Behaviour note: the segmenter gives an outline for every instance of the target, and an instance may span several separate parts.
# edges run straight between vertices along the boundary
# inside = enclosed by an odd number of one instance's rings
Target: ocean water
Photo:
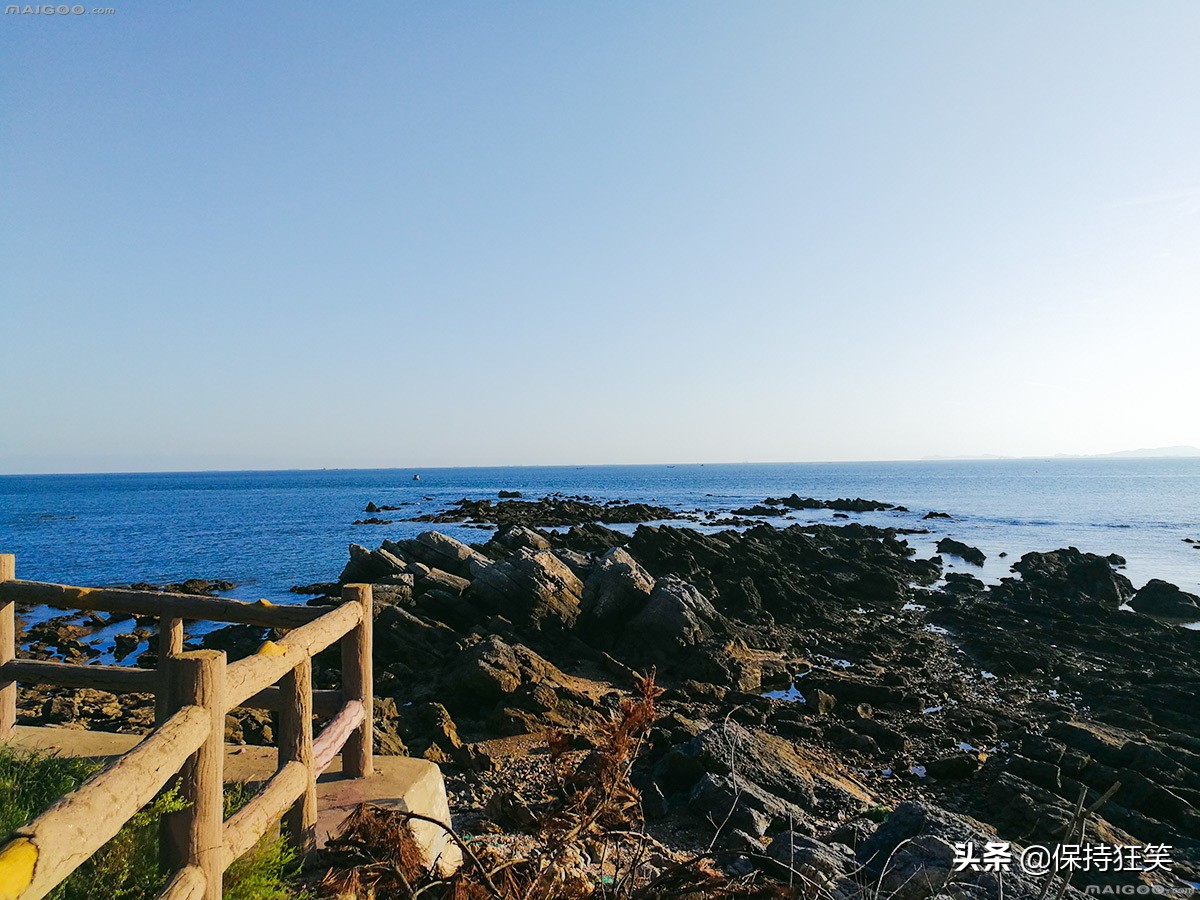
[[[380,517],[406,517],[439,510],[455,499],[493,497],[500,489],[522,491],[527,499],[550,493],[652,502],[685,510],[728,510],[792,492],[824,499],[858,496],[907,506],[911,512],[851,514],[851,519],[877,525],[932,528],[934,533],[907,538],[921,556],[932,555],[937,538],[948,535],[981,548],[989,557],[982,570],[946,556],[952,571],[970,571],[991,582],[1009,574],[1008,566],[1024,552],[1069,546],[1104,554],[1117,552],[1129,561],[1125,572],[1138,587],[1155,576],[1200,593],[1200,550],[1183,538],[1200,539],[1200,459],[936,461],[932,462],[422,469],[414,482],[414,470],[348,470],[37,476],[0,476],[0,552],[16,553],[18,577],[82,585],[177,581],[189,577],[220,578],[239,583],[233,597],[302,603],[289,586],[336,579],[352,541],[376,548],[383,539],[409,536],[432,527],[468,541],[486,541],[489,530],[398,521],[388,526],[353,526],[367,504],[413,504]],[[842,523],[826,511],[799,511],[791,521]],[[953,520],[922,520],[930,509],[951,513]]]

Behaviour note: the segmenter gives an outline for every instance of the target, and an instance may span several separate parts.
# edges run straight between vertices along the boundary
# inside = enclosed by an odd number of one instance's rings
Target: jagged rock
[[[182,582],[160,585],[144,582],[138,582],[130,585],[130,589],[142,591],[154,591],[209,596],[219,592],[231,591],[236,588],[237,584],[228,580],[189,578]]]
[[[594,522],[614,524],[643,522],[674,518],[674,512],[668,508],[641,503],[631,503],[616,501],[600,504],[579,498],[548,496],[535,501],[508,499],[494,503],[490,500],[458,500],[442,512],[419,516],[413,521],[430,522],[460,522],[491,523],[501,526],[513,524],[544,526],[576,525]]]
[[[809,497],[801,497],[794,493],[790,497],[782,498],[768,498],[763,502],[769,506],[782,506],[795,510],[806,510],[825,509],[849,512],[882,511],[897,508],[892,504],[860,498],[841,498],[833,500],[822,500]]]
[[[836,884],[858,868],[851,848],[839,843],[826,843],[795,831],[785,831],[775,836],[767,850],[767,856],[778,864],[778,875],[785,880],[794,880],[797,875],[807,884],[827,894]]]
[[[524,548],[532,550],[547,550],[551,548],[551,542],[545,537],[531,528],[521,525],[510,525],[499,530],[489,543],[494,542],[509,550],[518,550]]]
[[[554,546],[563,549],[569,549],[579,552],[595,554],[602,554],[612,548],[625,545],[629,539],[627,535],[597,523],[590,523],[571,527],[564,533],[552,535]]]
[[[372,597],[376,616],[385,606],[396,605],[408,606],[412,604],[415,579],[409,574],[391,576],[388,582],[379,582],[372,584]]]
[[[814,786],[808,759],[799,753],[791,742],[762,732],[749,730],[734,722],[726,721],[707,729],[695,738],[671,750],[656,767],[654,778],[667,798],[693,793],[695,781],[704,773],[728,776],[736,775],[764,792],[798,807],[810,807],[814,799]]]
[[[374,657],[377,670],[401,671],[407,674],[427,671],[454,651],[459,636],[444,624],[420,617],[398,606],[389,606],[379,612],[374,624]]]
[[[627,619],[638,612],[647,602],[654,587],[655,581],[626,550],[618,547],[610,550],[597,562],[586,582],[582,596],[582,626],[587,632],[587,639],[596,646],[611,646]]]
[[[523,645],[510,645],[496,634],[491,634],[460,653],[454,658],[446,679],[446,686],[455,704],[461,707],[477,707],[514,693],[524,685],[536,685],[541,683],[560,684],[567,680],[562,672],[541,656]]]
[[[682,651],[695,646],[712,636],[720,617],[709,601],[692,585],[676,577],[668,576],[658,580],[645,603],[626,623],[617,647],[620,655],[653,662],[668,661],[678,656]]]
[[[487,611],[501,615],[519,625],[539,630],[558,627],[570,627],[579,615],[583,585],[571,570],[549,551],[532,551],[523,548],[516,554],[491,566],[472,582],[466,594],[469,600]]]
[[[415,589],[418,593],[433,590],[440,590],[454,595],[463,594],[471,584],[469,580],[436,568],[428,568],[418,573],[415,583]]]
[[[441,703],[429,702],[406,709],[403,715],[405,743],[409,746],[411,754],[442,764],[451,760],[464,745],[458,733],[457,727],[449,712]]]
[[[404,561],[398,558],[385,548],[372,551],[360,545],[351,543],[349,547],[349,561],[338,578],[339,584],[354,583],[371,583],[385,576],[405,573],[407,567]]]
[[[1022,576],[1022,583],[1038,596],[1051,600],[1082,600],[1102,603],[1111,606],[1118,606],[1134,595],[1133,587],[1128,578],[1114,571],[1110,559],[1094,554],[1081,552],[1075,547],[1044,553],[1027,553],[1011,568]]]
[[[1139,590],[1129,602],[1129,606],[1138,612],[1165,620],[1181,622],[1193,622],[1200,621],[1200,597],[1183,591],[1175,585],[1159,579],[1152,579]]]
[[[425,531],[413,539],[395,542],[408,557],[435,569],[440,569],[459,577],[475,577],[493,562],[465,544],[453,538],[435,531]]]
[[[968,595],[982,592],[985,588],[984,582],[969,573],[952,573],[945,575],[946,592],[957,595]]]
[[[972,871],[954,872],[954,843],[973,842],[981,848],[985,842],[998,840],[993,830],[975,820],[953,814],[927,803],[908,801],[897,807],[866,841],[857,848],[856,857],[870,875],[870,882],[880,884],[880,895],[908,900],[924,900],[934,896],[953,879],[956,889],[970,888],[969,892],[954,894],[996,900],[1005,897],[1034,899],[1040,895],[1040,885],[1014,865],[1005,875],[1002,887],[992,872]]]
[[[718,832],[735,829],[761,836],[772,830],[806,818],[801,808],[772,794],[734,772],[723,774],[706,773],[697,781],[687,799],[687,811],[701,819]]]

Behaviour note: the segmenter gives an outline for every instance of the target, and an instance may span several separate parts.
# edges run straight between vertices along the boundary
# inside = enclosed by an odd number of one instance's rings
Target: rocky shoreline
[[[488,541],[470,545],[433,531],[371,549],[354,544],[338,581],[295,589],[324,604],[348,581],[374,584],[379,749],[424,756],[444,766],[459,828],[505,841],[528,840],[553,799],[555,758],[593,753],[601,723],[616,715],[639,673],[653,672],[663,693],[632,772],[641,824],[668,856],[707,850],[724,873],[788,879],[800,872],[827,896],[1041,897],[1045,878],[954,869],[954,842],[1056,844],[1068,830],[1081,796],[1092,811],[1083,844],[1170,845],[1174,872],[1076,872],[1075,887],[1200,882],[1200,633],[1176,627],[1199,601],[1163,581],[1135,590],[1113,558],[1066,549],[1026,554],[1012,565],[1013,576],[989,587],[969,574],[944,571],[942,556],[919,559],[898,529],[861,525],[758,524],[739,532],[641,524],[631,536],[606,526],[688,517],[653,505],[552,498],[462,501],[421,521],[499,525]],[[21,694],[22,721],[138,730],[150,721],[146,700],[53,689]],[[43,625],[30,652],[89,657],[85,624]],[[897,507],[862,499],[823,501],[794,495],[733,512],[761,516],[790,509],[881,510]],[[238,626],[205,636],[205,643],[242,656],[267,635]],[[270,740],[268,714],[240,714],[229,721],[231,739]],[[947,537],[938,548],[974,564],[978,550]],[[316,660],[314,677],[320,686],[336,686],[337,663]]]

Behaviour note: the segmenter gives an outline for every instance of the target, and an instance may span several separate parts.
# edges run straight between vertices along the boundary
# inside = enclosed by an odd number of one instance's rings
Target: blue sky
[[[112,16],[0,15],[0,397],[0,472],[916,458],[928,455],[1091,453],[1134,447],[1200,443],[1200,7],[1197,3],[634,3],[156,4],[115,0]]]

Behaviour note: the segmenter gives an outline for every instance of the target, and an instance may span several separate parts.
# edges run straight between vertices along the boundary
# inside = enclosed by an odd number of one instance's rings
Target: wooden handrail
[[[313,771],[318,775],[326,769],[341,750],[352,733],[363,724],[365,713],[362,701],[352,700],[341,709],[313,741]]]
[[[345,585],[341,605],[333,607],[289,607],[189,595],[113,589],[90,589],[15,580],[15,558],[0,553],[0,741],[9,736],[15,723],[16,682],[155,694],[157,728],[131,750],[58,802],[0,847],[0,887],[22,900],[40,900],[122,828],[177,773],[186,808],[178,814],[175,873],[160,896],[166,900],[220,900],[224,870],[283,816],[297,848],[308,849],[315,838],[316,810],[315,779],[340,751],[346,777],[360,777],[372,772],[372,597],[370,585]],[[61,608],[112,611],[159,618],[159,669],[16,659],[15,603],[42,604]],[[227,710],[244,705],[280,711],[279,771],[241,811],[223,822],[224,723]],[[183,619],[206,619],[290,630],[278,642],[267,641],[257,653],[227,666],[223,652],[208,650],[183,652]],[[312,656],[342,640],[342,690],[312,689]],[[313,714],[334,716],[324,731],[313,739]]]
[[[335,715],[343,708],[343,692],[339,689],[314,689],[312,693],[313,711],[319,717],[330,717]],[[258,709],[272,711],[280,711],[286,702],[280,687],[271,686],[257,692],[239,705],[242,708]]]
[[[287,810],[306,790],[308,775],[304,766],[298,762],[287,762],[246,805],[224,823],[224,850],[226,867],[254,846],[269,826],[279,820]]]
[[[174,593],[105,588],[88,588],[12,579],[0,581],[0,603],[18,603],[28,605],[47,605],[55,608],[115,612],[147,617],[167,616],[191,620],[205,620],[281,628],[296,628],[314,621],[336,607],[319,607],[276,605],[262,601],[252,603],[224,598]]]
[[[157,900],[203,900],[207,883],[203,871],[197,866],[187,866],[177,872],[164,889],[158,896]]]
[[[15,604],[0,598],[0,666],[15,658],[16,640],[15,615]],[[16,709],[17,687],[14,680],[0,677],[0,740],[5,739],[11,732],[16,720]],[[11,554],[0,554],[0,589],[15,577],[15,556]]]
[[[117,693],[148,693],[156,690],[159,680],[159,673],[153,669],[104,665],[83,665],[41,660],[15,659],[0,665],[0,681],[6,680],[26,683],[78,688],[90,688]]]
[[[27,841],[32,848],[33,865],[29,873],[30,883],[19,895],[22,900],[40,900],[105,843],[143,806],[150,801],[178,771],[188,757],[209,738],[211,727],[210,711],[190,704],[178,711],[162,726],[125,754],[88,780],[78,789],[62,798],[32,822],[15,832],[15,841]]]
[[[227,675],[227,702],[230,708],[239,706],[263,689],[273,684],[298,665],[301,661],[318,653],[342,638],[363,620],[363,605],[347,603],[334,608],[316,620],[290,632],[278,642],[267,641],[254,655],[239,660],[229,665]]]

